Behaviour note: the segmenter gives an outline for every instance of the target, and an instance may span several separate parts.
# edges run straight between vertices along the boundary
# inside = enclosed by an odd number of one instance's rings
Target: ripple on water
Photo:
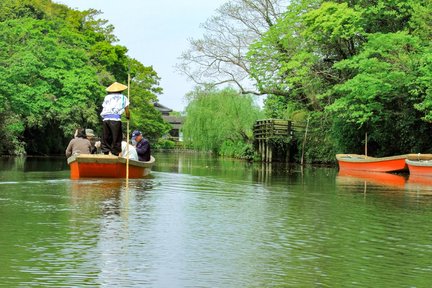
[[[15,287],[42,286],[177,287],[427,287],[426,283],[430,282],[432,253],[430,228],[431,210],[426,197],[403,189],[369,185],[365,191],[363,186],[353,183],[339,183],[329,171],[317,169],[302,174],[297,170],[287,176],[281,172],[260,179],[247,169],[241,172],[199,170],[200,175],[162,172],[155,171],[148,179],[130,179],[127,188],[124,180],[93,179],[74,181],[67,179],[54,180],[34,179],[16,183],[1,184],[0,204],[2,237],[0,241],[1,282]]]

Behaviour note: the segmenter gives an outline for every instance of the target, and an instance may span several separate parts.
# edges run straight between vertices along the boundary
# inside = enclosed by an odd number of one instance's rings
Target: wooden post
[[[306,125],[306,127],[303,141],[302,148],[301,164],[303,167],[304,163],[304,153],[306,141],[307,135],[308,130],[309,122],[310,117],[308,117]]]
[[[258,141],[258,152],[261,156],[262,159],[262,141],[260,138]]]
[[[268,162],[271,163],[272,163],[273,146],[270,142],[269,145],[269,154],[268,158],[269,156]]]
[[[255,141],[258,141],[255,146],[255,148],[261,156],[262,162],[269,163],[273,162],[273,158],[279,157],[289,163],[291,142],[287,141],[284,146],[280,147],[282,149],[281,151],[275,150],[280,146],[274,146],[273,143],[274,139],[279,139],[279,137],[287,137],[288,140],[292,135],[292,121],[289,121],[281,119],[266,119],[257,121],[254,126],[254,135]]]
[[[287,144],[285,154],[285,162],[288,163],[289,163],[290,159],[290,153],[292,138],[291,141],[288,143]],[[292,121],[288,121],[287,134],[288,136],[286,137],[291,137],[292,135]]]
[[[266,162],[270,161],[269,160],[269,146],[268,139],[266,139]]]
[[[367,148],[368,144],[367,146],[368,138],[367,131],[365,134],[365,156],[369,155],[368,154]]]

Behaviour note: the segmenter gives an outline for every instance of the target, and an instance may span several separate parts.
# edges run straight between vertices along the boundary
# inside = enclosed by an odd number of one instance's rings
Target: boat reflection
[[[72,204],[82,213],[109,215],[119,215],[127,213],[131,204],[142,201],[146,198],[148,191],[152,190],[155,183],[151,178],[147,179],[139,179],[129,180],[128,186],[126,185],[126,181],[123,179],[112,178],[114,179],[101,179],[71,180],[69,185],[70,197]]]
[[[80,213],[89,214],[93,214],[100,215],[98,214],[108,215],[113,214],[120,215],[121,207],[121,200],[125,184],[123,180],[118,179],[100,180],[94,180],[76,181],[71,181],[70,190],[71,200],[74,205],[79,208]]]
[[[97,200],[95,199],[101,200],[109,198],[118,198],[122,187],[125,186],[125,181],[121,179],[114,179],[104,180],[94,179],[96,180],[74,181],[70,181],[70,187],[72,198],[80,201]]]
[[[420,193],[423,195],[431,195],[432,197],[432,176],[426,176],[410,175],[406,184],[406,189],[410,192]]]
[[[336,180],[338,184],[347,185],[367,184],[383,186],[399,188],[404,188],[405,186],[406,180],[405,176],[388,173],[380,172],[372,172],[360,171],[347,170],[343,171],[339,171],[338,176],[337,174]]]

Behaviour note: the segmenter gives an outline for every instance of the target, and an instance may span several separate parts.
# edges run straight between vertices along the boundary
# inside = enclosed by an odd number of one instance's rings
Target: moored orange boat
[[[410,175],[410,177],[413,176],[431,177],[432,179],[432,160],[418,160],[406,159],[406,163],[408,167]]]
[[[126,178],[127,159],[120,157],[111,155],[89,154],[81,154],[69,157],[67,161],[71,170],[70,179],[90,178]],[[155,158],[151,155],[151,160],[147,162],[129,160],[129,178],[142,178],[150,174],[152,166],[155,162]]]
[[[408,157],[408,154],[386,157],[372,157],[363,155],[355,154],[337,154],[336,156],[339,166],[339,171],[348,170],[364,171],[375,172],[391,172],[402,171],[407,170],[407,165],[405,161]]]

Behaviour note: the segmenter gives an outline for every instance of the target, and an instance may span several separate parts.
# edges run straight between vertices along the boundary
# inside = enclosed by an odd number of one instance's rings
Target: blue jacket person
[[[135,130],[132,134],[131,140],[135,147],[140,161],[150,161],[151,150],[149,141],[143,137],[141,132],[139,130]]]

